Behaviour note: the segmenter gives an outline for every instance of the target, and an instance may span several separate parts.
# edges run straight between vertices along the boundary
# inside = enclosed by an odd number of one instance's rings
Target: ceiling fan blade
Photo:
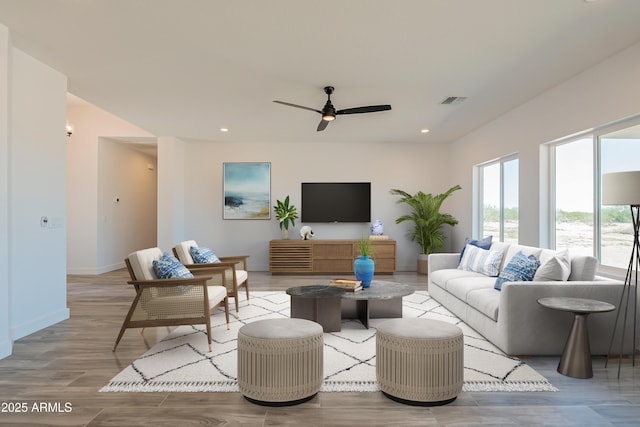
[[[375,105],[373,106],[367,106],[351,108],[339,110],[336,113],[336,115],[352,114],[367,113],[383,111],[391,110],[391,105]]]
[[[304,109],[316,112],[320,114],[322,114],[322,111],[312,108],[299,105],[281,101],[275,101],[275,100],[272,102],[292,107]]]
[[[329,123],[329,121],[321,120],[317,128],[317,132],[322,131],[326,128]]]

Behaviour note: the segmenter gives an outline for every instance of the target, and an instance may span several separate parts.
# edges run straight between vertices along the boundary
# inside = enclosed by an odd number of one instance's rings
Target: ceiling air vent
[[[466,97],[454,96],[450,96],[441,101],[442,106],[443,105],[458,104],[466,100],[468,98]]]

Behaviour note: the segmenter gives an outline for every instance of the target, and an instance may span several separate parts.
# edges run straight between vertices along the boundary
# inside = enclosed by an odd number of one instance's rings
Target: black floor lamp
[[[633,300],[633,332],[632,365],[635,366],[637,311],[637,298],[638,276],[640,269],[640,241],[639,237],[640,227],[640,171],[631,171],[602,174],[602,205],[629,205],[631,211],[634,239],[629,263],[625,279],[625,283],[619,304],[608,353],[610,356],[617,327],[624,304],[624,316],[620,341],[620,349],[618,369],[618,379],[620,375],[620,370],[626,331],[627,319],[629,312],[629,303]]]

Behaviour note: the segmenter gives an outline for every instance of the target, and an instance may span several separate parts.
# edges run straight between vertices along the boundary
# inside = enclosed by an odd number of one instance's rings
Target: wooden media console
[[[359,240],[271,240],[269,248],[269,269],[272,274],[353,274],[353,262],[360,254],[358,247]],[[392,240],[370,240],[371,246],[375,263],[375,274],[394,274],[396,267],[396,242]]]

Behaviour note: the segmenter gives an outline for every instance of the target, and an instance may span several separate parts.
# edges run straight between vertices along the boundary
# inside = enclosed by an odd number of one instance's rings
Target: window
[[[594,253],[594,216],[593,153],[593,139],[584,137],[555,147],[555,210],[554,214],[555,224],[555,249],[566,248],[571,248],[574,253],[589,255]]]
[[[627,269],[633,243],[633,232],[631,214],[629,206],[601,206],[600,237],[600,260],[603,265]],[[600,167],[602,174],[614,172],[640,170],[640,125],[602,135],[599,139]]]
[[[514,243],[518,243],[518,204],[519,170],[518,158],[514,156],[509,156],[481,165],[477,166],[477,174],[479,183],[478,228],[481,232],[481,237],[492,235],[496,240]]]
[[[599,205],[602,174],[623,171],[640,170],[640,118],[636,118],[600,128],[578,136],[552,144],[550,164],[552,168],[551,194],[552,202],[555,206],[551,230],[551,239],[556,249],[570,248],[572,252],[596,256],[604,267],[627,269],[633,241],[630,210],[628,206],[605,206]]]

